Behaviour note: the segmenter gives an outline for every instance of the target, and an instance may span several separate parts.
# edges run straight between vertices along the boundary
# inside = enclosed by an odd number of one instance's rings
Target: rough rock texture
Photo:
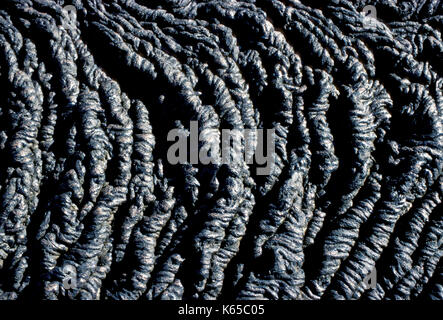
[[[0,260],[0,297],[4,299],[220,299],[443,299],[442,139],[443,99],[442,41],[443,5],[439,0],[391,1],[199,0],[0,0]],[[274,128],[276,132],[275,167],[269,176],[256,176],[255,164],[169,165],[167,133],[171,128],[189,129],[189,120],[198,121],[200,128]],[[369,20],[361,12],[366,4],[377,7],[377,20]],[[367,287],[363,280],[375,268],[377,272],[376,288]],[[75,285],[65,285],[66,275],[75,270]],[[69,4],[76,12],[63,10]]]

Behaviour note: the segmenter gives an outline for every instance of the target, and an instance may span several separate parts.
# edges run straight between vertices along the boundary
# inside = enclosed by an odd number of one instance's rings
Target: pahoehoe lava
[[[443,5],[439,0],[384,1],[298,0],[0,0],[0,284],[0,299],[315,299],[443,299],[442,139],[443,99],[443,43],[442,39]],[[275,129],[275,164],[270,175],[256,175],[256,164],[169,164],[167,133],[172,129],[189,130],[189,121],[197,121],[200,129]],[[369,21],[361,12],[369,4],[377,9],[377,19]],[[75,286],[64,286],[69,265],[75,269]],[[363,280],[376,269],[376,287],[368,287]]]

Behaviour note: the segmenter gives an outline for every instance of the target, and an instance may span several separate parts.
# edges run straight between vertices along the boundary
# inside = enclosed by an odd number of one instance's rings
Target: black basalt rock
[[[4,0],[0,1],[0,247],[0,299],[293,299],[443,299],[442,255],[443,251],[443,129],[443,43],[442,39],[443,1],[382,1],[202,0]],[[269,175],[258,175],[256,163],[169,163],[167,134],[174,128],[189,132],[190,121],[197,121],[200,130],[211,129],[219,135],[222,129],[275,129],[274,165]],[[376,7],[376,17],[366,17],[363,13],[368,5]],[[207,135],[200,146],[215,137]]]

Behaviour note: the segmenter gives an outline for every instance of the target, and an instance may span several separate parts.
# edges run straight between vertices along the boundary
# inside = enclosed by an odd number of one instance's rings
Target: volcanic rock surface
[[[437,0],[392,1],[198,0],[0,0],[0,288],[0,299],[13,299],[443,299],[443,222],[442,215],[443,179],[442,173],[443,141],[443,43],[442,39],[443,3]],[[200,129],[275,129],[274,167],[269,175],[257,175],[258,163],[169,164],[167,134],[172,128],[189,131],[190,121],[197,121]],[[376,286],[368,286],[364,279],[376,271]],[[376,18],[363,15],[368,5],[376,7]]]

